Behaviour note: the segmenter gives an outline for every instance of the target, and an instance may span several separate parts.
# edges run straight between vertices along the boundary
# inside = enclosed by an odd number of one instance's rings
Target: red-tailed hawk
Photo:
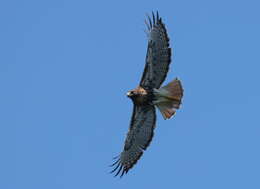
[[[148,15],[148,21],[145,22],[147,26],[148,44],[145,67],[140,84],[137,88],[128,92],[127,95],[133,101],[133,111],[129,130],[126,138],[123,152],[117,157],[115,162],[111,165],[116,167],[110,172],[112,173],[116,171],[115,177],[120,174],[121,177],[129,171],[136,163],[142,155],[144,150],[148,147],[153,137],[156,120],[156,116],[155,107],[157,107],[161,113],[165,120],[172,117],[180,106],[183,94],[183,91],[181,83],[177,78],[165,86],[160,88],[161,84],[165,80],[171,60],[171,48],[169,48],[169,40],[164,23],[163,23],[157,11],[156,17],[152,11],[152,20]]]

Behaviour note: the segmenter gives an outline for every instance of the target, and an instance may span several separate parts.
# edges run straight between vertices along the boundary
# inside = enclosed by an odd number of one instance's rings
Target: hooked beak
[[[132,96],[131,92],[127,92],[126,94],[128,97]]]

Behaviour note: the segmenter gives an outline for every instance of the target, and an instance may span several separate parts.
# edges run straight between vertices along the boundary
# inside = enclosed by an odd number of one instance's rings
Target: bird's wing
[[[127,138],[126,138],[123,152],[117,157],[116,156],[116,161],[110,166],[115,166],[114,170],[110,172],[112,173],[116,171],[117,171],[115,176],[121,174],[121,177],[129,171],[140,158],[142,156],[143,152],[149,145],[153,137],[155,125],[156,120],[155,107],[151,105],[146,105],[148,106],[134,106],[133,112],[132,116],[129,130],[127,134]]]
[[[162,83],[165,79],[169,68],[169,65],[171,61],[171,48],[169,48],[169,40],[165,26],[162,20],[159,16],[158,11],[156,15],[156,17],[153,12],[152,15],[152,20],[148,15],[148,21],[145,21],[146,24],[148,29],[146,32],[148,36],[148,46],[147,51],[145,68],[142,77],[140,84],[141,87],[146,88],[159,88]]]

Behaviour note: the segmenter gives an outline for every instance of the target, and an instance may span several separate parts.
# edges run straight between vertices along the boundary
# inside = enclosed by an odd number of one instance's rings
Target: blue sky
[[[1,25],[0,36],[0,147],[1,151],[0,164],[0,188],[9,189],[70,189],[137,188],[220,189],[241,188],[260,189],[260,154],[259,150],[260,136],[259,112],[260,102],[259,74],[260,66],[259,50],[260,46],[260,20],[259,3],[255,1],[193,1],[189,0],[179,1],[172,0],[166,1],[85,1],[81,0],[69,1],[0,1],[0,21]],[[158,113],[157,126],[152,144],[138,163],[123,179],[115,178],[109,174],[112,157],[121,153],[125,136],[128,129],[132,108],[131,102],[125,95],[126,91],[135,87],[139,82],[143,69],[147,43],[144,28],[145,13],[149,13],[153,10],[158,10],[167,27],[173,52],[173,63],[166,82],[171,80],[177,76],[182,80],[185,91],[182,107],[173,119],[166,121]]]

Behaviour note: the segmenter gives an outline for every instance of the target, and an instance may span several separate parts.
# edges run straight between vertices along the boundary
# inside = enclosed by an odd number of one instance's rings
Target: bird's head
[[[147,93],[142,87],[138,87],[135,89],[131,90],[127,92],[127,97],[132,98],[140,96],[144,96],[148,94]]]

